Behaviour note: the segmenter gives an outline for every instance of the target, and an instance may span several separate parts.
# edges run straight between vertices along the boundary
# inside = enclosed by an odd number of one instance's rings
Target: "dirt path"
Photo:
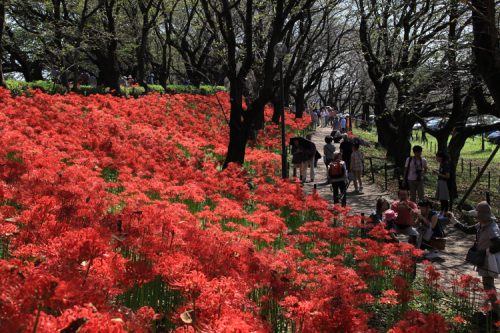
[[[445,250],[440,252],[440,258],[434,261],[435,266],[442,275],[443,282],[449,287],[452,285],[452,280],[463,274],[469,274],[473,276],[478,276],[472,265],[465,262],[465,258],[468,248],[474,243],[474,236],[466,235],[450,225],[446,227],[447,241]],[[347,191],[347,205],[353,207],[352,214],[357,214],[364,213],[367,217],[374,209],[376,200],[382,196],[388,199],[394,199],[395,195],[391,193],[385,193],[380,187],[372,183],[367,177],[363,177],[363,194],[357,195],[353,193],[354,189],[352,183]],[[325,185],[326,179],[326,167],[321,158],[315,171],[315,183],[309,182],[304,184],[304,190],[309,193],[313,190],[314,184],[316,184],[318,193],[323,197],[332,202],[333,196],[329,185]],[[313,135],[312,140],[321,154],[323,153],[324,137],[332,132],[330,128],[318,128]],[[339,144],[335,144],[337,152],[339,150]],[[310,180],[308,172],[307,180]]]

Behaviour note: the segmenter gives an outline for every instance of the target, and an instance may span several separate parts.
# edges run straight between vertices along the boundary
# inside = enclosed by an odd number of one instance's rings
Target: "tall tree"
[[[437,47],[432,47],[433,39],[447,27],[447,20],[446,4],[442,1],[427,0],[395,1],[390,0],[376,1],[357,0],[360,17],[359,33],[362,51],[367,65],[369,76],[374,86],[374,111],[376,119],[379,143],[388,150],[389,156],[393,158],[398,166],[403,166],[405,159],[409,154],[411,146],[409,140],[413,125],[416,119],[412,115],[408,101],[409,91],[414,80],[417,68],[437,51]],[[396,99],[393,107],[387,102],[391,87],[395,90]]]
[[[3,47],[3,38],[5,23],[5,16],[6,10],[5,0],[1,0],[3,1],[0,1],[0,86],[5,86],[5,82],[4,77],[2,63],[2,57],[4,48]]]
[[[119,40],[117,30],[117,22],[118,0],[102,0],[102,6],[99,12],[97,24],[101,25],[97,30],[101,33],[97,33],[93,40],[93,44],[86,52],[88,57],[97,67],[99,72],[98,79],[98,83],[108,87],[118,93],[120,92],[119,80],[120,72],[118,53]]]
[[[245,157],[245,148],[251,131],[260,126],[260,121],[263,117],[264,106],[272,98],[273,92],[274,79],[276,72],[275,47],[294,26],[313,4],[314,0],[279,0],[272,2],[255,2],[251,0],[223,0],[219,1],[201,0],[206,17],[211,27],[219,33],[225,45],[226,57],[226,73],[231,85],[230,92],[231,104],[230,125],[230,139],[224,167],[233,162],[243,164]],[[246,79],[255,64],[256,52],[254,45],[255,37],[261,34],[267,36],[265,47],[259,51],[259,58],[263,59],[256,71],[263,74],[258,91],[255,98],[247,103],[247,108],[243,109],[243,99]],[[258,30],[253,26],[257,15],[262,13],[273,13],[269,18],[269,29]]]

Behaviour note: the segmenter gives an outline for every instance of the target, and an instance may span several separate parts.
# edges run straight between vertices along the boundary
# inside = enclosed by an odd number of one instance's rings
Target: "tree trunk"
[[[185,63],[186,72],[186,76],[187,76],[190,82],[190,86],[191,85],[198,87],[201,85],[201,78],[199,74],[191,65],[189,61]]]
[[[453,164],[452,165],[456,167],[459,161],[461,151],[465,144],[468,136],[458,133],[454,134],[450,140],[448,147],[448,151],[450,156],[450,160]]]
[[[395,165],[400,168],[403,168],[406,158],[410,155],[411,145],[409,140],[411,129],[408,131],[408,127],[401,123],[397,129],[393,128],[387,121],[377,121],[377,130],[379,139],[379,143],[383,143],[386,144],[385,148],[386,148],[388,157],[394,160]]]
[[[296,107],[295,113],[295,117],[298,118],[302,118],[305,110],[305,93],[303,89],[299,86],[297,89],[295,99],[295,109]]]
[[[3,46],[3,35],[5,24],[5,1],[3,0],[1,1],[0,2],[0,86],[5,87],[5,83],[2,64]]]
[[[146,92],[148,91],[148,87],[145,79],[146,77],[146,71],[145,67],[147,52],[147,48],[149,29],[146,25],[148,20],[147,15],[143,21],[143,26],[141,34],[141,39],[138,46],[137,51],[137,81],[141,87],[145,88]]]
[[[275,124],[279,124],[281,117],[280,111],[282,106],[281,99],[279,95],[279,90],[278,90],[275,95],[273,101],[273,109],[272,122]]]
[[[115,19],[113,11],[116,3],[114,0],[110,0],[105,3],[106,16],[107,20],[106,29],[110,36],[110,40],[107,44],[106,57],[104,64],[104,68],[100,68],[99,80],[105,85],[113,90],[117,94],[121,94],[119,82],[120,72],[117,53],[118,45],[118,40],[116,32]]]
[[[472,19],[474,39],[473,42],[473,50],[475,58],[475,64],[479,72],[483,78],[495,104],[497,114],[500,114],[500,85],[498,84],[500,81],[500,42],[498,36],[498,31],[496,23],[495,4],[495,0],[472,0]]]
[[[63,49],[63,33],[62,29],[63,23],[62,25],[61,10],[61,0],[53,0],[54,12],[54,43],[56,46],[60,57],[59,62],[60,67],[61,65],[61,82],[69,91],[69,80],[66,66],[66,62],[65,55]]]
[[[230,132],[228,150],[223,167],[226,169],[229,163],[235,163],[244,164],[246,144],[248,139],[250,119],[246,114],[244,118],[244,111],[242,106],[243,96],[243,84],[236,79],[231,82],[230,96],[231,100],[231,115],[229,124]]]
[[[362,105],[362,115],[363,119],[367,124],[370,120],[369,118],[370,114],[370,103],[366,101],[364,101]]]
[[[159,73],[159,82],[162,87],[166,90],[167,88],[167,82],[169,74],[169,64],[168,53],[169,47],[167,44],[163,44],[162,47],[162,61]]]

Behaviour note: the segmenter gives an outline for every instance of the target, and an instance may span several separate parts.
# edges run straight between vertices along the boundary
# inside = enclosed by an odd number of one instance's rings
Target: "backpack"
[[[328,172],[328,176],[331,178],[338,178],[342,176],[344,176],[344,162],[342,161],[337,160],[332,162],[329,165]]]

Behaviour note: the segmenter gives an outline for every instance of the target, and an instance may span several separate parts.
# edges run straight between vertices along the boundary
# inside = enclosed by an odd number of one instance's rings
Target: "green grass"
[[[485,139],[485,151],[482,150],[482,141],[480,136],[473,138],[469,138],[466,143],[461,152],[461,157],[465,160],[486,161],[490,156],[495,147],[496,146]],[[429,159],[434,159],[437,145],[437,140],[433,137],[427,134],[428,143],[426,144],[416,140],[412,140],[410,141],[412,145],[420,145],[424,147],[423,156]],[[378,136],[375,128],[371,131],[365,131],[358,128],[353,128],[353,134],[371,142],[378,142]],[[500,163],[500,154],[497,154],[491,164]],[[417,132],[420,136],[420,131],[414,131],[414,139]]]
[[[17,96],[24,94],[31,89],[39,89],[48,94],[64,94],[69,92],[63,85],[54,83],[55,82],[41,80],[37,81],[29,82],[14,80],[6,80],[6,87],[11,91],[12,95]],[[166,90],[160,85],[148,85],[150,92],[165,93],[169,93],[171,94],[180,93],[210,95],[220,91],[225,91],[224,86],[216,86],[202,85],[199,87],[188,85],[167,85]],[[79,85],[77,91],[77,92],[86,96],[93,94],[105,94],[110,93],[110,89],[106,87],[100,86]],[[145,88],[138,86],[127,87],[121,86],[120,91],[122,95],[136,97],[145,94]]]
[[[461,152],[461,156],[457,168],[457,186],[460,199],[476,177],[478,173],[478,169],[482,168],[486,161],[490,156],[495,146],[485,140],[485,150],[482,149],[481,137],[469,138]],[[491,203],[495,214],[498,215],[500,211],[500,154],[497,154],[486,170],[467,201],[467,203],[472,204],[485,199],[485,192],[490,192],[491,198]],[[373,168],[375,172],[375,182],[379,185],[385,187],[384,176],[384,163],[390,165],[393,163],[385,158],[386,154],[386,150],[382,148],[376,148],[373,143],[377,142],[377,134],[375,130],[369,131],[365,131],[358,128],[353,128],[353,134],[362,138],[372,143],[371,147],[362,147],[365,156],[373,158]],[[439,167],[435,158],[435,152],[437,145],[436,139],[428,135],[428,143],[424,144],[415,140],[411,141],[412,145],[418,144],[424,147],[423,156],[427,158],[429,170],[434,170]],[[429,172],[426,176],[425,186],[427,195],[432,198],[435,192],[436,177]],[[395,193],[397,186],[397,182],[393,177],[392,169],[388,174],[389,178],[388,185],[389,193]],[[368,177],[370,168],[368,160],[365,163]]]

